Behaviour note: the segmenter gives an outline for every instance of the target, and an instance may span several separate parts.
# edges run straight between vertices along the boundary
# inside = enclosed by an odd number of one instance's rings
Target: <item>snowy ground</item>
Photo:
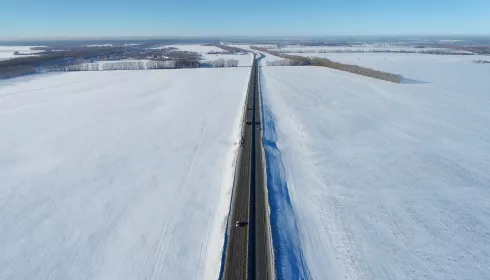
[[[321,67],[264,67],[262,80],[264,104],[264,141],[270,175],[279,183],[269,186],[275,248],[279,279],[449,279],[490,279],[490,173],[490,110],[490,67],[471,63],[427,61],[412,62],[406,58],[403,62],[374,61],[361,65],[403,74],[424,81],[419,83],[395,84]]]
[[[223,52],[224,50],[220,48],[213,46],[208,46],[196,44],[178,44],[174,45],[169,45],[164,47],[174,47],[179,49],[183,51],[195,52],[199,53],[216,52]]]
[[[31,50],[32,46],[0,46],[0,60],[4,60],[17,57],[24,57],[22,56],[17,56],[13,53],[17,51],[23,54],[28,54],[40,52],[41,51],[35,51]]]
[[[281,48],[277,48],[277,46],[265,46],[266,48],[270,48],[274,50],[274,51],[292,53],[290,52],[307,53],[327,53],[348,52],[346,53],[383,52],[385,53],[390,52],[402,52],[421,53],[429,51],[435,51],[444,53],[459,54],[472,54],[468,51],[459,50],[455,50],[446,48],[418,48],[414,46],[402,45],[376,44],[359,44],[361,45],[347,46],[311,46],[289,45],[281,46]]]
[[[261,53],[265,56],[259,61],[259,65],[262,66],[266,66],[268,60],[269,61],[283,60],[283,58],[268,54],[269,53]],[[246,45],[240,44],[236,44],[238,45],[230,45],[230,46],[239,48],[252,52],[258,52],[255,50],[251,49],[251,46],[247,44]],[[258,45],[256,46],[262,47],[262,45]]]
[[[253,61],[253,54],[249,53],[245,53],[243,54],[235,54],[231,55],[225,54],[201,54],[202,57],[204,61],[213,61],[219,59],[223,59],[227,60],[230,59],[234,60],[238,60],[238,66],[243,66],[248,67],[252,65]]]
[[[353,64],[378,70],[401,74],[405,77],[409,79],[434,83],[438,83],[438,87],[455,86],[471,90],[475,86],[486,86],[488,83],[483,82],[482,73],[484,75],[489,73],[489,65],[481,64],[475,64],[474,60],[490,60],[490,56],[476,55],[446,55],[412,54],[379,53],[362,53],[358,54],[298,54],[296,55],[322,57],[335,61],[348,64]],[[471,86],[467,85],[469,82]]]
[[[219,271],[226,219],[228,213],[240,120],[250,68],[241,68],[98,72],[78,72],[32,76],[0,82],[0,253],[0,279],[216,279]]]
[[[238,66],[243,66],[248,67],[252,65],[253,61],[253,55],[244,53],[245,54],[207,54],[210,52],[227,52],[220,48],[213,46],[209,46],[193,44],[183,45],[170,45],[159,47],[160,48],[175,47],[182,51],[186,51],[199,53],[204,61],[213,61],[219,59],[223,59],[227,60],[229,59],[238,60]]]
[[[88,45],[84,45],[84,47],[111,47],[114,45],[112,44],[92,44]]]

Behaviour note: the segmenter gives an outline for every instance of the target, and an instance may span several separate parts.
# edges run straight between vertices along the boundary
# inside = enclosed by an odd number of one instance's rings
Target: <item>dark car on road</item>
[[[236,227],[244,227],[248,225],[248,222],[242,221],[236,221]]]

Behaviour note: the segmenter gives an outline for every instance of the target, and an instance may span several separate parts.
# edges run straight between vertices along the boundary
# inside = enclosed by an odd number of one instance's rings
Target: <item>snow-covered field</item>
[[[231,55],[225,54],[201,54],[203,60],[208,61],[214,61],[219,59],[232,60],[238,60],[238,66],[251,66],[253,62],[253,54],[249,53],[246,53],[242,54],[235,54]]]
[[[407,279],[490,279],[490,112],[490,66],[478,64],[434,60],[422,55],[413,61],[405,56],[390,61],[361,59],[358,64],[405,75],[422,82],[395,84],[321,67],[265,67],[261,69],[264,105],[264,142],[267,154],[269,179],[275,182],[269,190],[278,275],[284,279]]]
[[[184,51],[195,52],[199,53],[216,52],[221,52],[225,51],[220,48],[213,46],[208,46],[196,44],[182,44],[178,45],[170,45],[166,47],[174,47]]]
[[[380,53],[361,53],[359,54],[313,54],[315,55],[300,54],[296,55],[323,57],[335,61],[348,64],[353,64],[378,70],[401,74],[407,78],[428,82],[434,82],[443,87],[448,86],[455,86],[471,90],[475,86],[488,86],[483,77],[490,72],[488,65],[474,63],[475,60],[490,60],[490,56],[478,55],[446,55],[412,54]]]
[[[385,44],[357,44],[359,45],[347,46],[314,46],[292,45],[285,45],[278,47],[275,45],[263,45],[264,48],[272,49],[273,51],[289,53],[293,52],[302,53],[341,53],[345,52],[348,53],[381,52],[387,53],[388,52],[408,52],[413,53],[436,52],[451,54],[472,54],[471,52],[467,51],[444,48],[420,48],[415,46],[409,45]]]
[[[23,57],[14,55],[14,52],[18,51],[19,53],[26,54],[30,54],[39,52],[41,51],[37,51],[31,50],[32,46],[0,46],[0,60],[6,60],[12,58],[19,57]]]
[[[224,59],[226,60],[230,59],[234,60],[238,60],[238,66],[251,66],[253,62],[253,54],[235,54],[231,55],[227,54],[207,54],[210,52],[227,52],[220,48],[213,46],[209,46],[194,44],[183,44],[181,45],[169,45],[156,48],[157,49],[161,48],[174,47],[182,51],[186,51],[199,53],[204,61],[212,61],[220,59]]]
[[[31,76],[0,82],[0,279],[217,279],[230,198],[241,115],[250,69],[244,68],[98,72],[77,72]]]
[[[88,45],[84,45],[84,47],[111,47],[114,45],[112,44],[92,44]],[[124,44],[127,45],[129,44]]]
[[[259,65],[262,66],[266,66],[266,65],[268,61],[272,61],[283,60],[283,58],[279,57],[266,53],[261,53],[263,54],[263,58],[259,61]],[[251,47],[253,46],[246,44],[237,44],[235,45],[230,45],[230,46],[239,48],[252,52],[257,52],[255,49],[254,51]],[[258,45],[256,46],[262,47],[262,45]]]

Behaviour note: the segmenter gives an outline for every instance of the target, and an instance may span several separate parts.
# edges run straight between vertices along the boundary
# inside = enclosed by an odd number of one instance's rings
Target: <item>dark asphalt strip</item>
[[[224,270],[222,278],[227,280],[266,279],[274,279],[272,263],[273,259],[270,238],[268,205],[266,192],[264,163],[262,142],[261,121],[261,109],[260,104],[257,60],[254,59],[247,96],[245,115],[242,134],[243,142],[239,155],[238,164],[231,209],[228,224],[228,234]],[[247,221],[249,226],[241,227],[236,227],[236,221]]]

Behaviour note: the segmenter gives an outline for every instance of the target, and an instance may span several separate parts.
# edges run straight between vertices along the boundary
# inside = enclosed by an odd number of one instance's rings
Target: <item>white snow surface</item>
[[[293,222],[282,224],[278,231],[295,233],[295,222],[308,278],[313,279],[490,279],[490,112],[490,67],[471,63],[433,61],[426,56],[423,61],[411,62],[406,58],[398,62],[372,61],[362,65],[402,73],[425,82],[419,83],[395,84],[321,67],[264,67],[262,80],[264,109],[272,112],[282,164],[295,217]],[[295,264],[284,262],[278,264],[279,274],[293,270]],[[286,279],[292,279],[295,275],[283,275]]]
[[[201,54],[202,57],[204,61],[214,61],[219,59],[232,60],[238,60],[238,66],[251,66],[253,62],[253,54],[251,53],[245,53],[243,54]]]
[[[409,79],[414,79],[425,82],[437,83],[439,87],[457,86],[462,90],[471,90],[475,87],[486,87],[488,84],[482,76],[489,74],[489,65],[473,63],[476,60],[490,60],[490,56],[478,55],[441,55],[417,54],[377,53],[370,53],[348,54],[341,53],[337,54],[296,54],[296,55],[320,57],[343,63],[357,65],[383,71],[400,74]]]
[[[238,60],[238,66],[251,66],[253,62],[253,55],[245,53],[243,54],[207,54],[210,52],[226,52],[226,50],[213,46],[209,46],[193,44],[183,44],[179,45],[168,45],[160,47],[154,49],[160,49],[169,47],[173,47],[177,48],[182,51],[186,51],[199,53],[204,61],[212,61],[222,59],[228,60],[229,59]]]
[[[218,279],[224,234],[230,199],[241,116],[250,68],[245,68],[98,72],[75,72],[32,76],[0,82],[0,269],[0,279]]]
[[[188,45],[185,44],[181,45],[169,45],[165,47],[172,47],[177,48],[184,51],[201,53],[216,52],[222,52],[223,50],[214,46],[208,46],[191,44]]]
[[[111,47],[114,45],[112,44],[92,44],[88,45],[83,45],[86,47]],[[127,44],[126,44],[124,45],[129,45]]]
[[[42,51],[31,50],[32,46],[0,46],[0,60],[5,60],[17,57],[23,57],[27,55],[18,56],[13,53],[17,51],[23,54],[30,54],[40,52]]]
[[[277,48],[277,46],[268,47],[266,46],[264,47],[273,49],[273,51],[285,52],[312,53],[349,52],[347,53],[355,52],[353,53],[376,52],[402,52],[421,53],[429,51],[435,51],[443,53],[459,54],[472,54],[471,52],[462,50],[458,50],[446,48],[418,48],[414,46],[410,45],[382,44],[358,44],[360,45],[346,46],[312,46],[290,45],[281,46],[281,48]]]
[[[166,47],[174,47],[184,51],[195,52],[199,53],[216,52],[223,52],[224,50],[220,48],[214,46],[210,46],[191,44],[181,44],[177,45],[170,45]]]
[[[223,50],[214,46],[208,46],[197,44],[176,44],[172,45],[167,45],[159,47],[153,48],[154,49],[162,49],[170,47],[173,47],[178,49],[182,51],[194,52],[198,53],[217,52],[221,52],[225,50]]]
[[[252,45],[244,44],[230,44],[229,46],[240,48],[251,52],[260,53],[264,56],[263,57],[259,62],[260,67],[261,66],[265,66],[267,65],[267,61],[272,61],[283,60],[283,58],[272,55],[267,53],[261,52],[259,52],[251,48],[253,46]],[[263,45],[253,45],[254,46],[263,47]]]

